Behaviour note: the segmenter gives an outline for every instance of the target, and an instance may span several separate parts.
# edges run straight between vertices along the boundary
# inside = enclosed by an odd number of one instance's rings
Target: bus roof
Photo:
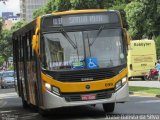
[[[54,12],[51,14],[56,15],[65,15],[72,14],[85,13],[93,13],[97,12],[95,13],[100,12],[105,12],[108,10],[104,9],[86,9],[82,10],[72,10],[60,12]]]

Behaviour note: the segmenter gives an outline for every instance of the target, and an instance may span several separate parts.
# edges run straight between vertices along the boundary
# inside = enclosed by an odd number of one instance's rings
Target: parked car
[[[1,83],[1,87],[2,89],[10,87],[15,87],[14,75],[14,71],[4,71],[2,75]]]

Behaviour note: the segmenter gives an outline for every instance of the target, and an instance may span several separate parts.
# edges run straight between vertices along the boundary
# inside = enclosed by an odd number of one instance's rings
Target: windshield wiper
[[[91,56],[91,51],[90,44],[90,40],[87,32],[87,37],[89,50],[90,58]]]
[[[89,45],[90,46],[92,46],[95,41],[96,41],[104,27],[103,25],[101,26],[100,27],[95,38],[93,40]]]
[[[68,35],[64,30],[65,29],[61,28],[60,31],[65,38],[67,39],[74,49],[77,49],[77,46]]]

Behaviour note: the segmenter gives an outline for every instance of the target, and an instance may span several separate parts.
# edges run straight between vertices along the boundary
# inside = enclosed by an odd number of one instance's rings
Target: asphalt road
[[[99,104],[95,106],[97,107],[87,106],[75,107],[58,109],[54,111],[51,111],[49,116],[45,117],[45,118],[40,115],[39,115],[37,111],[32,109],[23,109],[22,106],[21,100],[16,94],[13,89],[0,89],[0,120],[50,120],[55,120],[59,119],[64,120],[97,120],[116,119],[121,119],[125,120],[134,119],[154,119],[159,120],[160,118],[160,98],[153,97],[149,97],[131,96],[129,102],[123,103],[117,103],[115,109],[115,111],[111,114],[106,115],[103,110],[101,105]]]

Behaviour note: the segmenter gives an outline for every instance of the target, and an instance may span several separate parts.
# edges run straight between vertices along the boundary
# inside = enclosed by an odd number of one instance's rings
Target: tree
[[[33,19],[34,19],[39,16],[45,14],[44,7],[42,7],[38,9],[33,12]]]
[[[157,58],[160,58],[160,34],[155,40],[156,46]]]
[[[65,11],[71,9],[71,5],[70,0],[66,1],[67,0],[50,0],[44,8],[45,13],[51,13],[55,11]]]
[[[1,53],[0,51],[0,56],[2,56],[7,63],[7,61],[9,56],[11,56],[12,52],[12,47],[11,36],[11,32],[8,30],[3,30],[2,33],[2,38],[0,40],[0,49]]]
[[[160,2],[157,0],[135,0],[133,1],[127,5],[125,10],[126,12],[127,21],[129,26],[129,31],[131,35],[134,39],[142,39],[144,37],[150,38],[158,36],[158,35],[160,32],[159,28],[160,24]]]
[[[5,60],[4,59],[1,55],[0,57],[0,66],[2,66]]]
[[[0,40],[2,36],[2,33],[1,35],[2,32],[3,22],[4,22],[2,18],[0,16]]]
[[[26,21],[20,21],[16,23],[15,22],[14,26],[11,27],[11,33],[12,33],[17,30],[21,28],[22,27],[27,24]]]
[[[72,9],[93,9],[98,8],[97,1],[98,0],[85,0],[87,1],[81,0],[71,0]]]
[[[41,15],[51,13],[55,11],[65,11],[71,9],[71,5],[70,0],[66,1],[67,0],[50,0],[46,5],[38,9],[33,12],[33,18],[35,18]]]
[[[27,24],[23,21],[19,21],[21,22],[17,22],[14,26],[12,26],[11,30],[2,30],[2,35],[0,39],[0,49],[1,53],[0,51],[0,57],[1,55],[6,62],[7,62],[8,58],[8,57],[12,56],[12,50],[13,52],[12,45],[12,33],[23,26],[23,25]]]

